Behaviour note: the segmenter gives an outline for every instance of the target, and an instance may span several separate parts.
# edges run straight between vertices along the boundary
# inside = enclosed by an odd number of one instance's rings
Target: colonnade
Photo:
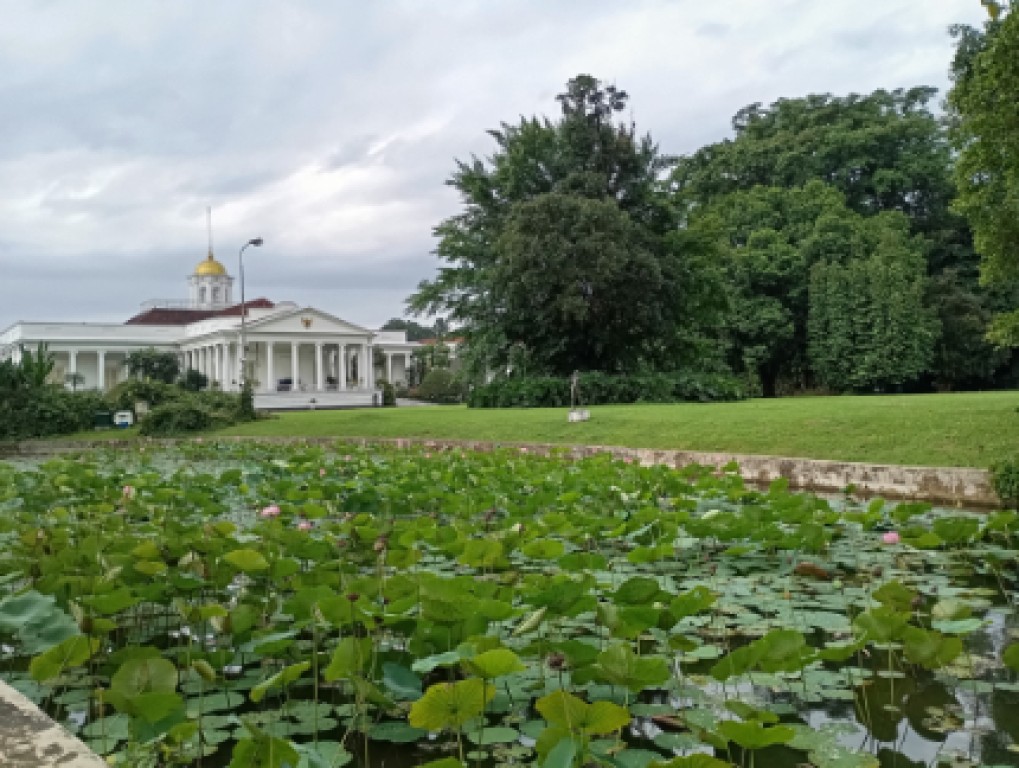
[[[211,386],[214,382],[223,390],[239,389],[241,364],[240,355],[240,345],[232,342],[222,342],[213,344],[208,344],[182,351],[182,366],[183,370],[194,369],[206,376]]]
[[[263,392],[289,391],[372,390],[375,385],[374,347],[366,342],[339,343],[324,340],[308,341],[284,340],[276,341],[254,340],[249,338],[247,359],[248,375]],[[239,389],[241,364],[239,343],[223,341],[190,348],[182,351],[182,368],[198,370],[224,390]],[[384,377],[392,382],[394,356],[404,356],[404,372],[410,367],[410,352],[383,351],[385,355]],[[302,349],[313,346],[314,351],[309,372],[307,353],[302,357]],[[281,368],[279,359],[289,356],[289,364]],[[280,346],[286,351],[281,355]]]

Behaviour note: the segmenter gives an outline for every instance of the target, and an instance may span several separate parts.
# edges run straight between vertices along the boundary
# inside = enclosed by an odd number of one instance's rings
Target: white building
[[[188,278],[189,296],[187,300],[153,300],[142,305],[142,311],[123,324],[99,323],[19,322],[0,333],[0,359],[18,360],[21,347],[34,351],[41,342],[56,357],[53,378],[69,387],[105,391],[128,377],[125,360],[130,352],[150,348],[177,353],[183,371],[191,367],[205,374],[211,383],[226,391],[240,389],[242,316],[241,305],[233,302],[233,279],[210,252]],[[292,302],[248,301],[244,327],[248,377],[261,397],[287,393],[329,393],[344,394],[371,393],[380,377],[396,384],[406,383],[413,351],[422,345],[407,341],[405,332],[370,330],[313,307],[300,307]]]

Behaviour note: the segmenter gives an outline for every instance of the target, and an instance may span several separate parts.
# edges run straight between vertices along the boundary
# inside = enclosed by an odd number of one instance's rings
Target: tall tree
[[[896,214],[884,214],[878,217],[863,220],[860,240],[869,253],[861,257],[848,257],[842,254],[820,259],[811,268],[808,328],[810,364],[820,383],[833,390],[890,390],[918,380],[930,367],[938,332],[936,312],[925,304],[927,289],[922,242],[908,236],[908,221]]]
[[[1014,2],[1009,13],[1002,15],[1003,4],[986,2],[992,17],[982,31],[969,27],[959,27],[954,30],[959,44],[952,68],[953,86],[948,102],[953,112],[953,137],[959,153],[955,176],[959,191],[956,207],[969,221],[974,231],[976,247],[982,257],[982,277],[985,282],[1002,284],[1019,280],[1019,13]],[[1019,346],[1019,308],[997,317],[992,330],[992,338],[1001,345]]]
[[[409,341],[419,341],[430,338],[436,338],[439,334],[435,326],[431,327],[423,325],[414,321],[401,318],[392,318],[381,326],[381,330],[385,330],[406,331],[406,336]]]
[[[1000,299],[978,285],[978,260],[966,219],[953,210],[952,151],[944,123],[930,108],[937,92],[930,87],[846,96],[816,95],[745,107],[733,118],[734,137],[705,147],[678,162],[672,174],[676,203],[688,223],[719,214],[737,259],[729,262],[732,313],[729,318],[730,357],[736,370],[756,371],[766,393],[783,382],[795,387],[809,383],[810,366],[807,357],[807,289],[811,264],[852,246],[852,215],[869,217],[891,212],[906,216],[911,234],[922,236],[926,270],[939,289],[927,294],[927,306],[947,297],[978,304],[980,310],[961,323],[944,308],[941,327],[945,336],[936,347],[932,375],[942,387],[992,383],[996,371],[987,369],[988,361],[1007,362],[993,355],[974,319],[987,316]],[[795,245],[811,234],[814,253],[803,253],[801,261],[773,246],[777,242]],[[807,233],[820,215],[827,220],[818,232]],[[831,197],[818,184],[842,196],[832,209]],[[796,192],[810,184],[815,197]],[[987,374],[981,381],[972,376],[977,370]],[[869,255],[857,249],[857,258]]]
[[[571,80],[559,98],[560,119],[528,118],[490,132],[498,148],[487,161],[459,162],[450,183],[461,193],[465,209],[436,227],[438,256],[444,264],[435,280],[422,282],[407,304],[416,313],[445,312],[463,331],[466,352],[480,368],[506,365],[512,355],[526,355],[533,369],[563,375],[576,369],[614,371],[643,366],[674,367],[694,360],[697,334],[688,330],[716,308],[718,293],[702,289],[711,277],[700,273],[715,245],[703,232],[676,233],[676,216],[664,193],[660,175],[672,165],[648,136],[638,136],[633,126],[615,120],[627,103],[627,93],[584,74]]]

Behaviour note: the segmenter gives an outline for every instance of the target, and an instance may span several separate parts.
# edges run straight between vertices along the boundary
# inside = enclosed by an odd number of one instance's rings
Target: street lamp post
[[[240,386],[243,391],[247,382],[247,372],[246,365],[247,361],[246,346],[246,318],[247,310],[245,298],[245,289],[243,259],[243,254],[245,249],[250,246],[259,247],[263,245],[263,239],[259,237],[250,240],[240,248],[239,255],[239,270],[241,305],[240,350]]]

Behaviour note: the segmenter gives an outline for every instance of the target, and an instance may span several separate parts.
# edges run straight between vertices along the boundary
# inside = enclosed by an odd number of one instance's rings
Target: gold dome
[[[196,266],[194,276],[221,276],[227,274],[225,267],[213,257],[211,251],[207,257]]]

